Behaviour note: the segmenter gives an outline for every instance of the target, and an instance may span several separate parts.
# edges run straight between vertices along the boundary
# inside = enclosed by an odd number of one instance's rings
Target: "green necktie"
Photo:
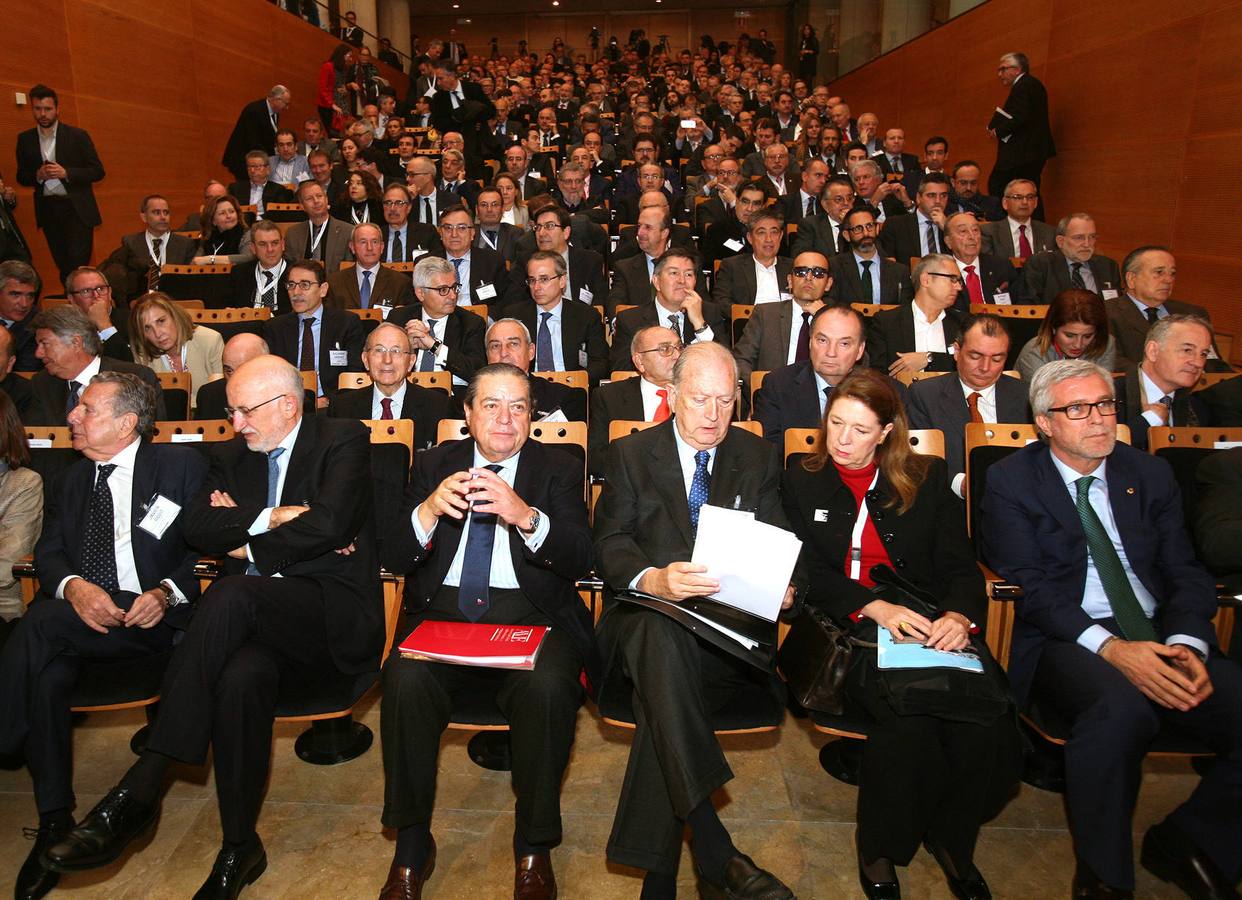
[[[1085,476],[1075,481],[1077,492],[1077,510],[1087,541],[1088,549],[1109,602],[1113,614],[1124,637],[1132,641],[1156,641],[1157,637],[1151,622],[1147,617],[1135,594],[1111,540],[1089,500],[1090,487],[1095,480],[1095,476]]]

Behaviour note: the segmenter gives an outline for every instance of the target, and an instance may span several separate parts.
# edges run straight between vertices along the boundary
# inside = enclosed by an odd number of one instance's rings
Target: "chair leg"
[[[468,753],[472,761],[478,766],[495,771],[511,771],[512,767],[511,751],[508,731],[480,731],[473,735],[468,742]]]
[[[151,727],[158,714],[159,702],[144,706],[147,723],[138,730],[132,737],[130,743],[131,752],[140,757],[145,750]]]
[[[373,733],[367,726],[354,720],[351,713],[341,717],[313,721],[310,727],[299,736],[295,743],[295,753],[302,761],[316,765],[334,765],[352,760],[366,752],[373,742]]]
[[[844,783],[856,786],[858,785],[863,745],[862,741],[849,738],[838,738],[828,742],[821,750],[819,756],[820,766],[832,777]]]

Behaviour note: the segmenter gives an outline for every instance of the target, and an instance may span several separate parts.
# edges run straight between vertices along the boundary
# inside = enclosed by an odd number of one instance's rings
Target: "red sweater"
[[[870,513],[864,526],[861,543],[861,561],[859,583],[869,588],[876,584],[870,577],[870,567],[881,564],[891,565],[891,560],[877,530]],[[866,467],[859,469],[852,469],[843,467],[832,461],[841,480],[854,496],[856,506],[860,507],[866,492],[875,476],[877,467],[874,462]],[[850,559],[848,550],[843,562],[843,567],[846,574],[850,572]]]

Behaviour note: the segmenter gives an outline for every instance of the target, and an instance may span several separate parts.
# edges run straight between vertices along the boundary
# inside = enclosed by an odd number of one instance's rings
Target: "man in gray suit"
[[[1039,202],[1039,188],[1031,181],[1024,179],[1014,179],[1007,184],[1001,199],[1006,218],[997,222],[981,222],[980,227],[983,237],[982,252],[1003,257],[1029,259],[1033,254],[1053,249],[1056,245],[1056,231],[1053,226],[1033,218],[1034,211]]]
[[[121,244],[99,267],[112,287],[113,295],[124,303],[150,290],[158,289],[159,267],[166,264],[189,264],[194,257],[196,248],[194,240],[171,232],[171,209],[166,198],[156,193],[143,198],[140,209],[140,217],[145,227],[142,232],[122,236]]]
[[[1057,226],[1055,240],[1057,249],[1035,254],[1023,266],[1022,277],[1025,284],[1025,296],[1035,304],[1048,304],[1063,290],[1074,287],[1090,290],[1098,294],[1106,301],[1116,298],[1122,286],[1119,266],[1114,260],[1095,252],[1098,239],[1095,222],[1089,213],[1072,213],[1061,219]]]
[[[972,422],[1005,423],[1029,423],[1031,419],[1026,387],[1019,379],[1003,374],[1010,340],[1002,320],[993,314],[972,316],[955,345],[956,372],[915,381],[908,391],[906,405],[911,428],[942,430],[945,440],[945,454],[953,491],[960,497],[965,495],[965,424]]]
[[[347,223],[330,216],[330,200],[322,185],[314,179],[300,182],[297,191],[297,199],[308,217],[307,221],[297,222],[290,227],[285,236],[286,245],[294,258],[314,259],[324,263],[326,272],[330,275],[340,270],[342,262],[354,258],[350,248],[351,226]]]
[[[778,255],[785,232],[784,221],[778,213],[768,209],[753,214],[748,225],[747,240],[751,248],[751,253],[741,253],[721,261],[712,291],[712,299],[723,308],[727,309],[733,304],[758,304],[780,302],[787,290],[792,260]]]
[[[828,261],[821,252],[807,251],[798,255],[791,264],[790,275],[785,285],[791,296],[782,302],[756,305],[733,351],[743,385],[743,398],[748,397],[750,377],[753,371],[771,371],[785,365],[809,358],[809,348],[812,316],[824,305],[824,297],[832,282]]]

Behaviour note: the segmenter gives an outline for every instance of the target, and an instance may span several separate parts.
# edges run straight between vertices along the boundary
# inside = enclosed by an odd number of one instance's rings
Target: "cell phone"
[[[696,127],[696,123],[695,120],[689,119],[682,119],[680,123],[680,127],[684,129],[690,129]]]

